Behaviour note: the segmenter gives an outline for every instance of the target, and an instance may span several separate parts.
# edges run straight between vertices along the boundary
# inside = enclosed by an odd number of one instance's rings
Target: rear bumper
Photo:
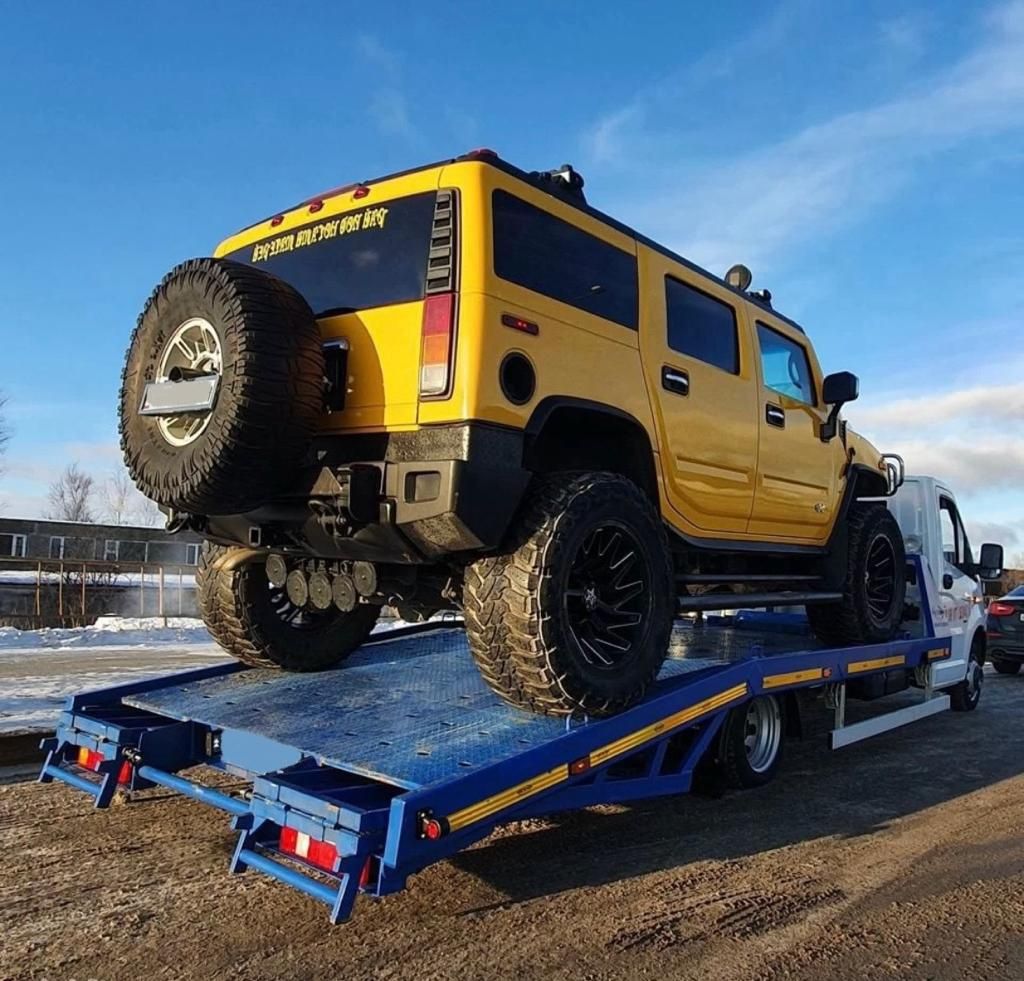
[[[321,557],[403,563],[431,562],[450,554],[477,552],[497,547],[504,537],[531,475],[522,467],[523,433],[478,422],[451,426],[426,427],[415,432],[325,437],[315,447],[318,465],[307,470],[292,496],[247,515],[208,517],[206,532],[210,537],[289,551],[305,551]]]
[[[987,655],[990,660],[994,658],[1000,660],[1020,662],[1024,663],[1024,638],[1005,635],[999,632],[989,630],[987,634]]]

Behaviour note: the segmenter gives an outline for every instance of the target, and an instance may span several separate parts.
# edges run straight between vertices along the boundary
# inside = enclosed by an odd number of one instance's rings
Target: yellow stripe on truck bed
[[[825,678],[824,668],[813,668],[803,670],[767,676],[763,677],[762,687],[768,689],[815,680],[821,680]]]
[[[626,753],[658,736],[745,697],[749,691],[748,685],[744,682],[620,738],[589,753],[590,766],[598,766]],[[470,824],[483,820],[504,809],[541,792],[567,779],[570,775],[568,763],[556,767],[464,808],[448,816],[447,823],[450,831],[456,831]]]
[[[900,666],[905,664],[906,659],[904,655],[886,657],[854,662],[850,662],[847,666],[848,673],[859,673],[868,671]]]

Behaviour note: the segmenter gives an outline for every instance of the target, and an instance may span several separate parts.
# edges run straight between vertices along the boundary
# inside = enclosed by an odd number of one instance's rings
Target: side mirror
[[[859,395],[859,378],[851,372],[844,371],[831,374],[824,378],[822,391],[823,401],[829,405],[842,404],[856,400]]]
[[[822,387],[822,397],[824,402],[832,406],[828,418],[821,424],[820,437],[823,442],[828,442],[836,436],[838,429],[838,415],[845,403],[856,400],[859,395],[859,378],[851,372],[842,371],[825,376]]]
[[[1003,570],[1004,556],[1004,551],[1001,545],[993,543],[986,543],[981,546],[979,560],[976,566],[977,573],[982,580],[994,580],[1000,578]]]

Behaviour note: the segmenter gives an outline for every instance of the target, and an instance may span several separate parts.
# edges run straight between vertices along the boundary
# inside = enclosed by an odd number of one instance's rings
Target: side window
[[[973,559],[966,533],[955,505],[949,498],[941,497],[939,504],[943,556],[946,562],[954,566],[964,573],[970,576]]]
[[[728,305],[693,287],[670,277],[666,277],[667,344],[673,350],[735,374],[739,372],[738,333],[735,311]]]
[[[63,559],[65,550],[65,538],[62,536],[51,536],[49,540],[49,547],[48,554],[50,559]]]
[[[812,373],[806,351],[802,345],[759,322],[757,326],[758,339],[761,353],[762,372],[765,386],[779,393],[810,405],[817,405]]]
[[[494,259],[494,271],[498,277],[632,329],[637,329],[638,311],[637,261],[635,256],[603,241],[571,224],[502,190],[494,190],[492,198]]]
[[[200,545],[191,543],[186,545],[185,556],[185,564],[192,565],[198,565]]]

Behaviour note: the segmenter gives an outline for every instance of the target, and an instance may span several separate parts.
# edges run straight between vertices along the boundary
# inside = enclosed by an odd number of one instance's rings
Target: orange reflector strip
[[[850,662],[847,666],[848,673],[859,673],[872,670],[877,670],[892,667],[896,667],[905,664],[905,655],[893,656],[866,660],[862,661]]]

